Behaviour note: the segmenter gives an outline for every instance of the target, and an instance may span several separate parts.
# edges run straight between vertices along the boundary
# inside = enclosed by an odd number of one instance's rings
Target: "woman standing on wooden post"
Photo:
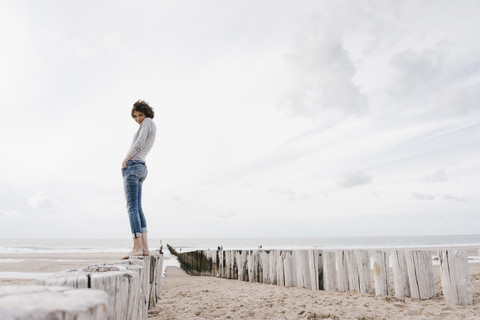
[[[149,256],[149,252],[147,236],[147,226],[141,203],[143,182],[147,176],[148,172],[145,161],[145,157],[151,149],[154,143],[156,134],[156,127],[153,121],[154,112],[147,102],[139,99],[133,106],[131,113],[132,117],[140,126],[134,137],[130,148],[122,164],[122,174],[126,200],[133,240],[133,248],[131,252],[121,259],[127,259],[131,256]]]

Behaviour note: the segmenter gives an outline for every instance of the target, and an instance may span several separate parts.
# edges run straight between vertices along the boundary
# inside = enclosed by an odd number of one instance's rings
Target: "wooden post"
[[[278,255],[276,251],[277,250],[269,250],[269,267],[270,283],[274,285],[278,284],[277,283],[277,271]]]
[[[324,265],[323,260],[324,262],[323,250],[315,250],[316,254],[316,261],[318,273],[317,275],[318,289],[319,290],[325,290],[324,277]]]
[[[269,255],[270,251],[264,250],[259,250],[259,259],[261,267],[262,273],[261,283],[271,284],[272,282],[270,278],[270,262]]]
[[[284,255],[284,260],[283,258],[284,266],[284,285],[286,286],[290,286],[290,287],[295,285],[294,280],[293,266],[292,257],[292,251],[290,250],[285,250],[283,251]]]
[[[336,252],[336,256],[337,278],[337,284],[338,290],[343,291],[347,291],[351,288],[349,288],[348,271],[348,266],[346,254],[346,250],[337,250]]]
[[[277,278],[277,285],[284,286],[285,286],[285,275],[284,266],[285,262],[284,261],[286,256],[284,250],[275,250],[275,254],[277,255],[277,268],[276,272]]]
[[[390,283],[390,276],[389,257],[388,252],[382,251],[374,251],[372,255],[373,255],[373,269],[374,273],[375,293],[377,295],[384,295],[391,296]]]
[[[355,250],[355,256],[357,263],[358,276],[359,288],[359,292],[372,294],[373,290],[370,263],[370,258],[368,250]]]
[[[432,257],[431,252],[424,250],[406,250],[406,258],[411,294],[413,298],[423,299],[429,299],[435,296],[435,285],[433,272]]]
[[[157,268],[157,274],[155,290],[156,292],[156,297],[157,303],[161,298],[162,287],[163,279],[163,254],[160,254],[159,252],[159,258]]]
[[[146,319],[147,313],[145,303],[141,298],[141,292],[139,289],[139,280],[137,272],[127,271],[125,266],[117,265],[119,266],[107,266],[97,272],[60,272],[37,280],[38,284],[53,286],[57,286],[61,284],[65,286],[69,285],[76,289],[78,283],[83,283],[85,278],[87,279],[88,288],[103,290],[107,293],[109,309],[107,310],[108,319]],[[123,266],[124,271],[111,271],[113,270],[121,270]],[[129,300],[135,304],[128,304]]]
[[[238,250],[237,253],[237,260],[239,264],[238,269],[238,280],[245,281],[249,281],[248,274],[247,255],[247,251],[245,250]]]
[[[473,304],[472,285],[468,268],[468,259],[466,251],[452,250],[443,250],[439,251],[439,255],[441,275],[441,280],[444,298],[448,304],[470,305]]]
[[[262,261],[260,257],[260,250],[254,250],[255,262],[255,268],[256,274],[255,276],[256,282],[262,283],[263,279],[263,268]]]
[[[333,251],[324,251],[323,260],[323,268],[324,286],[325,290],[336,290],[337,288],[337,276],[336,267],[335,252]]]
[[[400,298],[405,297],[409,297],[411,296],[409,280],[406,259],[406,255],[404,250],[395,250],[391,252],[391,256],[393,273],[394,287],[394,293],[395,297]]]
[[[354,291],[360,292],[360,288],[359,273],[358,265],[356,255],[354,250],[345,250],[346,261],[347,263],[348,280],[348,284],[349,290]]]
[[[311,271],[310,275],[311,279],[310,281],[312,285],[311,289],[316,290],[324,290],[323,277],[323,251],[315,249],[313,250],[309,250],[309,267]]]
[[[247,262],[248,280],[250,282],[255,282],[255,264],[253,250],[248,250],[247,253]]]
[[[83,289],[74,289],[67,287],[25,286],[2,286],[0,289],[0,319],[8,319],[25,320],[36,319],[40,320],[55,319],[87,319],[98,320],[107,318],[108,302],[107,294],[101,290]]]

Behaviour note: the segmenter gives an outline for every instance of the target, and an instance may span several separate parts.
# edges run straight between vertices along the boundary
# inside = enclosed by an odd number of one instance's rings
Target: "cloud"
[[[53,199],[48,195],[42,192],[38,191],[33,195],[34,196],[29,197],[27,201],[29,205],[33,208],[38,210],[43,209],[62,209],[63,205],[58,201]]]
[[[459,202],[464,202],[468,201],[468,199],[464,197],[453,196],[453,195],[448,194],[444,194],[442,197],[442,199],[449,200],[451,200]]]
[[[300,194],[292,190],[288,189],[271,188],[271,189],[267,190],[271,193],[287,197],[289,201],[294,201],[298,199],[302,200],[306,200],[314,198],[314,196],[310,194]]]
[[[436,195],[430,194],[425,194],[412,192],[412,197],[416,200],[432,200],[440,198],[440,199],[449,200],[460,202],[467,202],[468,200],[467,198],[463,197],[456,196],[449,194],[434,194]]]
[[[306,31],[300,35],[295,44],[293,51],[287,57],[290,68],[289,86],[281,104],[279,108],[290,115],[301,115],[307,117],[317,117],[326,112],[343,115],[361,115],[367,112],[367,100],[360,92],[359,87],[354,83],[353,78],[356,73],[356,69],[348,51],[343,44],[342,36],[332,31],[341,26],[330,25],[333,21],[327,18],[325,23],[320,19],[316,19],[307,24]]]
[[[424,194],[420,193],[412,192],[412,198],[416,200],[434,200],[435,198],[435,196],[431,194]]]
[[[390,63],[393,68],[394,76],[394,82],[390,91],[400,97],[409,97],[429,93],[438,88],[442,74],[442,68],[445,55],[445,51],[439,48],[431,48],[418,51],[411,49],[406,50],[393,55],[391,59]]]
[[[4,209],[0,210],[0,214],[7,216],[16,216],[20,214],[17,211],[13,210],[2,210]]]
[[[352,170],[350,171],[345,173],[338,178],[338,185],[343,188],[348,188],[360,185],[372,183],[373,179],[371,175],[362,170]]]
[[[235,217],[237,215],[233,210],[229,209],[224,209],[226,210],[221,210],[217,212],[216,217],[223,218],[228,218]]]
[[[446,169],[444,168],[438,168],[440,169],[436,169],[432,174],[424,176],[424,180],[427,182],[432,183],[438,182],[447,181],[446,173]]]

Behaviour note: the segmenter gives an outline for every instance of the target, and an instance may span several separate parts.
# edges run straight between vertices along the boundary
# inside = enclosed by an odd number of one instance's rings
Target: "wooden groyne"
[[[83,268],[59,272],[37,280],[37,286],[10,286],[0,287],[0,319],[56,319],[60,320],[73,319],[90,319],[94,320],[101,319],[122,320],[147,319],[148,309],[153,308],[161,296],[161,291],[163,264],[163,254],[158,251],[151,251],[151,255],[146,257],[132,257],[127,260],[113,261],[100,264],[90,265]]]
[[[217,277],[285,286],[303,287],[315,290],[355,291],[370,294],[400,297],[411,297],[421,299],[428,299],[436,297],[432,253],[427,250],[393,250],[389,251],[373,250],[273,250],[200,250],[182,253],[172,252],[177,255],[182,268],[189,274]],[[440,250],[439,256],[442,290],[443,295],[447,303],[452,304],[468,305],[473,303],[472,287],[468,267],[468,260],[465,252],[457,250]]]

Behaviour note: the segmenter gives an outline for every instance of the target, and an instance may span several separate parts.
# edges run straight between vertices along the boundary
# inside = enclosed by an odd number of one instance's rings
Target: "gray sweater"
[[[156,128],[155,124],[152,119],[147,117],[142,121],[138,130],[134,136],[132,143],[127,155],[131,157],[130,161],[131,160],[138,160],[145,161],[146,156],[152,147],[154,143],[156,135]]]

